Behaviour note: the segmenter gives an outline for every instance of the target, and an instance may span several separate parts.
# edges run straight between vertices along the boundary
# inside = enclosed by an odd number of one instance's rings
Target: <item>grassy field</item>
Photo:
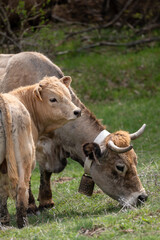
[[[72,86],[86,105],[96,114],[97,118],[102,119],[108,130],[112,132],[121,129],[131,132],[135,131],[144,123],[148,124],[146,130],[142,137],[133,142],[134,148],[138,156],[138,172],[145,188],[149,196],[148,201],[142,207],[124,211],[118,203],[104,194],[96,187],[92,197],[87,197],[78,193],[78,187],[83,171],[82,167],[77,163],[70,159],[68,161],[68,165],[62,173],[52,176],[53,199],[55,203],[55,208],[43,212],[37,216],[29,216],[29,226],[21,230],[17,229],[15,218],[15,205],[13,200],[9,200],[8,204],[11,217],[11,227],[0,227],[0,239],[62,239],[67,240],[82,239],[118,239],[122,240],[137,239],[149,240],[160,239],[160,149],[159,145],[160,121],[160,49],[159,44],[134,51],[120,48],[114,49],[102,48],[91,52],[62,56],[53,59],[63,70],[66,75],[71,75],[73,79]],[[39,179],[38,165],[33,173],[32,180],[32,186],[35,197],[38,197]]]

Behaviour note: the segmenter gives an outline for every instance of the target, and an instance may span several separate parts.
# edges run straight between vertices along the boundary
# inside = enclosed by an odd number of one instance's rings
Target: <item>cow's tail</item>
[[[17,164],[15,154],[14,142],[12,137],[13,133],[12,115],[10,111],[9,106],[7,102],[7,100],[4,96],[0,95],[0,104],[2,112],[2,118],[5,132],[6,144],[6,156],[7,168],[7,172],[9,179],[10,185],[14,193],[15,189],[16,190],[18,182],[18,175]]]

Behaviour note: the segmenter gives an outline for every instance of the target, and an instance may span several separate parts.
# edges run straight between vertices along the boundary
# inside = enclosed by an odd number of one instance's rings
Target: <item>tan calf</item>
[[[28,206],[28,200],[29,194],[28,190],[31,173],[31,171],[34,167],[35,163],[35,147],[32,134],[31,125],[31,119],[29,113],[25,107],[18,99],[13,96],[9,94],[0,95],[0,110],[1,108],[0,123],[0,151],[1,149],[0,158],[0,222],[3,224],[9,224],[9,216],[7,208],[7,199],[9,196],[14,198],[16,200],[17,218],[17,223],[19,228],[24,226],[26,223],[26,210]]]
[[[38,139],[41,134],[45,135],[68,122],[77,118],[81,112],[71,101],[71,97],[68,88],[71,81],[70,77],[63,77],[60,81],[54,77],[46,77],[38,83],[34,85],[26,87],[22,87],[7,94],[1,94],[0,97],[0,155],[0,222],[4,224],[9,224],[9,216],[7,208],[7,198],[10,196],[16,200],[17,222],[19,228],[25,226],[26,222],[26,213],[28,205],[29,193],[29,183],[31,175],[31,171],[33,170],[35,163],[35,149]]]

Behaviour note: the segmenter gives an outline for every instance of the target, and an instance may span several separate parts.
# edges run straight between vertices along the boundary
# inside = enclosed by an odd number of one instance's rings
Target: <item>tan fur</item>
[[[18,98],[25,106],[31,114],[32,124],[33,129],[34,127],[33,134],[35,140],[43,133],[44,134],[49,132],[55,129],[60,127],[69,121],[78,118],[73,114],[74,110],[79,110],[71,101],[71,97],[68,90],[62,82],[55,77],[44,77],[44,79],[38,83],[30,86],[22,87],[14,90],[10,93]],[[63,111],[64,112],[60,113],[58,108],[53,109],[48,105],[47,101],[48,101],[47,97],[51,95],[56,95],[56,98],[58,98],[58,104],[60,104],[59,109],[63,107]],[[38,99],[37,90],[41,89],[39,93],[43,99]]]
[[[10,181],[12,185],[12,187],[16,192],[17,183],[18,185],[18,175],[16,163],[15,154],[13,143],[12,134],[11,136],[12,128],[12,120],[11,115],[9,110],[8,105],[5,100],[5,97],[1,95],[0,96],[0,106],[1,110],[4,115],[5,122],[4,120],[3,124],[4,122],[5,131],[6,141],[7,149],[6,153],[7,165],[8,174]]]
[[[66,84],[68,85],[71,81],[70,77],[64,77],[59,80],[54,77],[46,77],[38,83],[31,86],[21,87],[7,94],[0,94],[0,106],[2,118],[1,120],[5,131],[6,145],[6,152],[5,156],[7,167],[7,174],[11,188],[8,192],[0,192],[0,200],[5,199],[10,195],[16,199],[17,219],[18,227],[22,227],[25,225],[26,211],[28,204],[29,190],[29,183],[31,175],[31,171],[34,167],[35,159],[35,147],[37,143],[39,135],[44,134],[50,130],[53,130],[61,126],[69,121],[77,118],[78,117],[74,112],[79,110],[71,101],[71,97],[69,91],[65,85]],[[3,178],[3,174],[0,174],[0,184]],[[56,99],[56,102],[51,102],[50,99]],[[1,210],[3,213],[3,208],[0,207],[0,217],[1,215]],[[3,132],[1,131],[0,137],[3,138]],[[5,215],[3,219],[8,219]],[[3,200],[4,207],[6,206]],[[1,223],[4,220],[0,219]]]
[[[31,119],[29,113],[25,107],[18,99],[13,96],[9,94],[0,94],[0,108],[2,113],[2,117],[3,125],[5,130],[6,148],[6,152],[5,156],[7,167],[7,172],[12,188],[12,193],[15,191],[20,181],[26,180],[29,184],[29,182],[31,171],[31,167],[33,170],[33,166],[35,159],[35,148],[32,135],[31,123]],[[20,180],[21,173],[21,166],[24,170],[24,174],[25,172],[26,174],[25,180],[23,176]],[[25,165],[29,170],[25,171]],[[15,194],[12,195],[15,197]],[[19,169],[19,165],[21,165],[20,167]]]

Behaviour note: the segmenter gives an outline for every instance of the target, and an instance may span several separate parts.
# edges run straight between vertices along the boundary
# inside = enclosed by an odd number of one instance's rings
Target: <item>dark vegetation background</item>
[[[133,33],[142,37],[143,34],[150,33],[149,37],[147,42],[156,41],[160,39],[153,39],[152,33],[155,28],[159,28],[160,24],[160,7],[159,0],[105,0],[91,0],[87,1],[83,0],[13,0],[1,0],[0,5],[0,34],[1,38],[0,43],[5,52],[25,50],[29,44],[23,39],[31,33],[33,34],[38,29],[42,28],[50,23],[54,32],[60,22],[70,26],[69,31],[64,33],[66,38],[61,40],[67,41],[70,38],[72,38],[85,32],[87,34],[95,30],[99,31],[100,36],[102,30],[110,27],[114,27],[114,29],[120,33],[121,29],[126,28],[133,31]],[[73,27],[75,24],[80,31],[75,32]],[[117,42],[118,35],[117,38],[112,39],[112,42]],[[133,46],[134,46],[140,43],[134,43]]]
[[[61,67],[65,74],[69,74],[74,78],[73,85],[83,101],[101,101],[105,100],[110,101],[123,98],[131,98],[145,96],[150,96],[156,93],[160,86],[159,69],[159,63],[160,21],[160,4],[159,0],[93,0],[86,1],[84,0],[31,0],[0,0],[0,53],[16,53],[22,51],[38,51],[44,53],[53,61]]]
[[[160,6],[159,0],[69,0],[45,1],[39,0],[13,0],[0,0],[0,53],[16,53],[22,51],[38,51],[46,55],[61,68],[66,75],[70,75],[73,79],[72,86],[82,101],[96,114],[97,118],[101,118],[111,133],[121,128],[133,133],[144,123],[148,124],[146,130],[142,137],[133,142],[135,150],[138,156],[138,172],[142,182],[149,196],[148,200],[143,207],[124,212],[116,202],[103,194],[97,187],[91,199],[81,195],[77,191],[83,170],[77,163],[69,159],[68,164],[63,172],[54,176],[52,181],[53,197],[56,208],[42,213],[38,216],[29,217],[30,226],[21,230],[13,228],[0,229],[0,239],[92,239],[118,239],[123,240],[136,239],[155,240],[160,239],[160,231],[159,227],[160,219],[159,201],[160,187],[160,150],[159,146],[160,116]],[[34,195],[38,197],[39,179],[38,166],[32,174],[32,183]],[[11,224],[16,227],[14,202],[10,201]],[[65,182],[66,178],[71,180]]]

